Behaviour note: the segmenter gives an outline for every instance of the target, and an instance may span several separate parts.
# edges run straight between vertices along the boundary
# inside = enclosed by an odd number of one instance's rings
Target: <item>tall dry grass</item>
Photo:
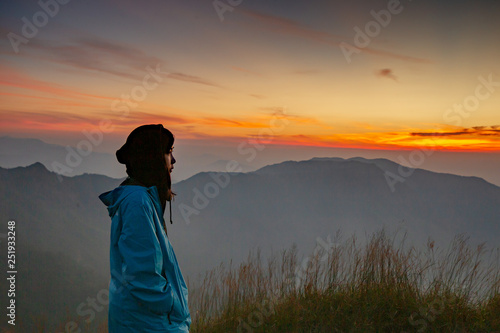
[[[296,246],[268,258],[263,258],[259,250],[249,253],[247,260],[239,265],[223,264],[207,272],[199,285],[190,285],[190,308],[193,320],[191,333],[230,332],[500,332],[500,249],[487,249],[485,245],[471,246],[466,236],[458,235],[448,247],[440,248],[431,240],[420,249],[407,244],[406,235],[395,234],[391,236],[385,230],[381,230],[362,243],[354,236],[343,240],[339,232],[335,238],[332,247],[327,249],[318,247],[309,257],[299,257]],[[81,332],[107,332],[107,323],[103,322],[97,327],[80,325]],[[46,332],[46,318],[41,316],[36,321],[35,332]],[[22,321],[17,329],[2,332],[24,332]],[[68,331],[62,324],[56,331]]]
[[[457,236],[447,248],[439,248],[430,240],[421,250],[406,244],[406,237],[398,234],[390,236],[383,230],[372,235],[366,243],[360,244],[355,236],[342,240],[339,233],[334,241],[336,245],[327,251],[323,249],[305,258],[299,258],[296,246],[264,260],[260,251],[251,252],[245,262],[240,265],[221,265],[208,272],[198,286],[190,286],[190,307],[193,319],[192,332],[427,332],[500,332],[500,277],[498,249],[488,251],[483,244],[473,248],[465,236]]]

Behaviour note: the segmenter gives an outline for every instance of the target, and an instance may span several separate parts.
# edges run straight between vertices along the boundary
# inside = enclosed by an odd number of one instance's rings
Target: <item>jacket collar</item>
[[[130,183],[128,183],[126,179],[122,184],[113,190],[103,193],[99,197],[102,202],[107,206],[108,212],[110,217],[113,217],[116,213],[122,201],[130,194],[137,191],[146,191],[151,198],[155,208],[158,216],[160,217],[163,224],[164,224],[163,211],[160,201],[158,191],[156,186],[147,187]]]

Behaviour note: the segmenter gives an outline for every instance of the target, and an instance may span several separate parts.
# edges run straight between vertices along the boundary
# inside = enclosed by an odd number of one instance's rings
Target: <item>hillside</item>
[[[171,228],[175,244],[181,249],[180,262],[195,261],[200,267],[208,268],[218,264],[221,259],[239,262],[245,258],[249,249],[260,247],[266,252],[286,248],[295,242],[301,251],[309,251],[314,248],[318,237],[326,238],[341,229],[347,235],[354,232],[358,234],[370,233],[384,226],[389,228],[406,230],[411,236],[411,241],[422,244],[430,237],[438,241],[448,242],[457,233],[467,233],[475,243],[500,244],[500,188],[479,178],[436,173],[416,168],[412,175],[396,185],[393,193],[385,178],[386,171],[397,174],[399,165],[387,160],[367,160],[359,159],[315,159],[298,162],[291,161],[265,167],[255,172],[230,174],[226,187],[218,186],[211,173],[202,173],[175,185],[177,195],[174,207],[174,224]],[[218,182],[224,185],[225,178],[221,176]]]
[[[67,323],[72,322],[86,333],[94,330],[83,330],[85,328],[95,328],[107,320],[107,292],[109,284],[109,279],[102,276],[102,273],[82,266],[73,259],[61,251],[56,253],[33,248],[30,244],[17,241],[16,246],[16,261],[17,267],[15,300],[16,304],[16,332],[36,332],[43,328],[43,332],[63,332]],[[7,286],[3,281],[0,285],[0,306],[5,309],[7,305]],[[0,267],[7,267],[7,256],[0,256]],[[7,253],[7,244],[1,240],[0,248],[3,253]],[[0,332],[5,332],[1,329],[10,326],[3,319],[0,324]],[[95,309],[91,305],[92,300],[97,304]]]
[[[201,173],[173,185],[177,195],[173,205],[173,225],[168,226],[169,235],[184,274],[192,283],[201,274],[223,262],[237,264],[246,260],[249,250],[261,248],[264,256],[285,249],[296,243],[299,254],[309,253],[321,242],[330,242],[339,229],[345,236],[355,232],[359,235],[369,234],[385,225],[390,231],[398,229],[409,234],[409,243],[425,244],[428,237],[445,244],[457,233],[466,233],[473,245],[485,242],[490,247],[500,243],[500,188],[476,177],[466,177],[415,169],[411,176],[396,184],[393,192],[386,179],[386,172],[397,173],[399,165],[387,160],[323,158],[297,162],[291,161],[265,167],[254,172],[225,174]],[[104,205],[98,200],[98,195],[117,186],[121,180],[99,175],[87,174],[70,178],[64,177],[62,182],[41,164],[37,163],[30,166],[0,170],[0,218],[4,221],[13,220],[17,222],[17,236],[20,243],[29,244],[31,249],[47,253],[64,253],[66,258],[61,265],[73,271],[77,266],[92,275],[95,282],[92,294],[96,294],[102,287],[101,281],[108,281],[108,261],[110,220]],[[33,266],[26,279],[32,280],[41,275],[42,267]],[[49,279],[41,289],[57,288],[60,279]],[[79,296],[68,291],[64,296],[79,301]],[[58,304],[67,304],[61,299],[52,301]],[[37,300],[34,304],[46,304]],[[45,308],[52,309],[48,302]]]
[[[1,203],[0,201],[1,221],[16,220],[17,240],[27,243],[37,250],[56,252],[63,252],[80,264],[94,270],[103,276],[107,276],[108,264],[106,258],[109,248],[109,218],[106,210],[97,197],[98,194],[118,185],[120,180],[114,179],[99,175],[85,175],[73,177],[64,177],[61,183],[55,173],[49,171],[40,163],[36,163],[27,167],[19,167],[11,169],[0,169],[0,181],[2,185],[0,191]]]
[[[266,251],[286,248],[295,242],[301,250],[307,251],[315,246],[316,238],[335,234],[340,228],[345,234],[371,232],[383,226],[408,230],[416,242],[420,242],[430,236],[438,240],[448,240],[457,233],[467,233],[476,242],[500,243],[500,188],[479,178],[436,173],[417,169],[403,182],[396,183],[392,192],[384,174],[388,171],[397,174],[399,165],[387,160],[335,159],[315,159],[298,162],[291,161],[265,167],[254,172],[219,175],[218,186],[213,173],[200,173],[173,186],[177,195],[173,205],[173,225],[169,226],[169,234],[187,276],[197,274],[225,260],[242,261],[250,248],[260,247]],[[96,196],[117,186],[120,180],[98,175],[67,176],[62,183],[39,162],[30,166],[0,170],[1,191],[0,213],[3,220],[13,219],[17,221],[20,236],[36,248],[52,251],[63,251],[78,262],[106,275],[110,221],[105,208]],[[207,185],[209,197],[204,195]]]

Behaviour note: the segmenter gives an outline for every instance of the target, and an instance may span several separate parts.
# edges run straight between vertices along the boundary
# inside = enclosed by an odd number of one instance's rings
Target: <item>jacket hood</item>
[[[106,205],[110,217],[113,218],[117,211],[120,206],[121,202],[129,195],[137,191],[147,191],[152,198],[155,206],[160,216],[163,216],[163,212],[159,201],[159,197],[158,192],[156,186],[148,187],[141,186],[137,185],[128,185],[126,186],[119,186],[113,190],[103,193],[99,195],[99,199]]]

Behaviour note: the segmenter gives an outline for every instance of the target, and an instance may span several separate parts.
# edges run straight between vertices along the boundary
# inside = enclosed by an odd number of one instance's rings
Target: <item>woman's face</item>
[[[173,146],[170,150],[170,152],[166,154],[165,155],[166,166],[169,173],[171,173],[174,168],[173,164],[174,165],[176,161],[173,155]]]

